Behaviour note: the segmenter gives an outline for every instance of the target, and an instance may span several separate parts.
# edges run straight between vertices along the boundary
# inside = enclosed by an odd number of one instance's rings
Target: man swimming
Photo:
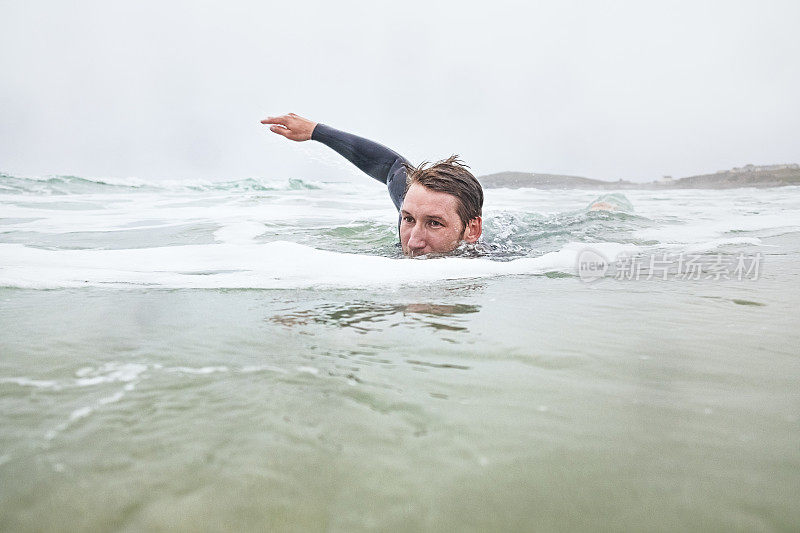
[[[482,234],[482,216],[483,192],[480,184],[456,155],[429,166],[425,163],[415,167],[399,154],[380,144],[289,113],[285,115],[262,120],[261,124],[269,124],[271,131],[294,141],[316,140],[332,148],[370,176],[387,185],[390,197],[400,214],[399,233],[403,254],[410,256],[453,252],[462,242],[475,243]]]

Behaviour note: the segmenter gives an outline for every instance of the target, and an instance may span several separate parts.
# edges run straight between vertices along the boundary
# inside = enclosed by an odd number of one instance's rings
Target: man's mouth
[[[408,257],[419,257],[428,254],[432,252],[426,252],[418,250],[409,250],[404,254]]]

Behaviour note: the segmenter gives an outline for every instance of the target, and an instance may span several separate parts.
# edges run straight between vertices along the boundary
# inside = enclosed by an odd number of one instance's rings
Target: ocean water
[[[591,191],[486,190],[483,244],[446,258],[403,258],[397,244],[397,216],[383,187],[367,178],[351,183],[253,179],[223,182],[104,180],[69,177],[29,178],[1,175],[0,197],[0,531],[276,530],[301,531],[594,531],[599,530],[796,531],[800,522],[800,188],[626,192],[603,196]],[[591,210],[596,199],[611,205],[613,210]]]

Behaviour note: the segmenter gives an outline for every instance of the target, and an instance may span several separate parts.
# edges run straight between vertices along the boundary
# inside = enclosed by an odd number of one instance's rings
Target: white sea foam
[[[7,377],[5,378],[0,378],[0,383],[10,383],[25,387],[31,387],[45,389],[59,389],[60,385],[56,381],[48,380],[40,380],[23,377]]]
[[[182,367],[170,367],[164,368],[165,371],[170,372],[175,372],[189,374],[195,374],[199,375],[216,373],[223,372],[228,372],[229,368],[225,366],[216,366],[200,367],[196,368],[192,367]]]
[[[634,236],[639,239],[668,244],[672,243],[681,244],[693,244],[710,243],[731,232],[768,230],[766,235],[790,231],[800,231],[800,212],[792,211],[779,214],[739,215],[727,213],[715,215],[704,214],[703,217],[686,215],[686,220],[691,221],[683,224],[663,224],[659,226],[635,231]]]
[[[470,258],[400,259],[325,251],[294,243],[278,241],[264,244],[229,244],[195,245],[123,250],[42,250],[15,244],[0,244],[0,286],[32,288],[49,288],[91,286],[189,288],[301,288],[324,287],[359,288],[367,286],[379,287],[426,283],[444,280],[527,274],[540,274],[551,271],[574,273],[578,254],[588,246],[612,261],[622,252],[634,253],[635,245],[614,243],[570,243],[560,250],[539,257],[523,258],[507,262]]]
[[[3,217],[17,220],[3,225],[2,229],[56,235],[73,233],[122,232],[201,224],[220,226],[216,238],[223,242],[241,242],[242,238],[257,236],[264,231],[264,227],[279,225],[284,228],[312,223],[339,225],[350,221],[354,212],[362,219],[387,221],[390,225],[395,219],[384,190],[377,186],[358,189],[347,183],[326,184],[319,189],[288,189],[285,183],[263,182],[280,190],[273,191],[249,191],[236,188],[219,190],[219,185],[186,182],[182,186],[165,187],[160,190],[133,192],[128,189],[81,194],[52,195],[31,193],[23,194],[0,194]],[[202,190],[188,190],[189,185]],[[358,190],[358,195],[348,194]]]
[[[87,367],[80,369],[76,372],[77,379],[75,381],[75,385],[81,387],[97,385],[103,383],[130,382],[138,379],[140,375],[147,370],[147,365],[135,363],[124,363],[110,362],[102,365],[98,368]]]
[[[258,372],[267,371],[275,373],[287,374],[288,371],[280,367],[272,365],[249,365],[241,368],[239,372],[246,373],[254,373]]]
[[[180,199],[166,202],[161,197],[154,196],[132,202],[119,203],[113,199],[99,198],[98,202],[104,205],[104,209],[64,210],[58,211],[49,209],[45,206],[36,207],[15,205],[2,202],[5,217],[25,220],[7,225],[6,229],[57,235],[78,232],[103,232],[126,231],[138,229],[152,229],[202,223],[224,226],[241,225],[244,218],[250,224],[272,225],[277,224],[301,224],[308,220],[339,222],[343,220],[349,220],[350,214],[343,214],[341,210],[333,207],[310,209],[295,205],[283,205],[279,202],[272,203],[268,210],[259,205],[238,205],[232,202],[216,205],[213,209],[204,206],[184,205]]]
[[[110,395],[102,397],[86,405],[73,409],[66,420],[45,434],[46,440],[51,440],[74,423],[87,417],[99,409],[106,405],[118,402],[124,397],[126,393],[132,391],[140,380],[143,373],[148,369],[148,365],[136,363],[109,362],[97,367],[82,367],[75,372],[76,379],[71,385],[79,387],[89,387],[103,384],[124,383],[123,388]]]
[[[235,244],[252,242],[254,238],[264,233],[265,227],[263,223],[251,221],[245,222],[238,222],[225,226],[214,232],[215,239],[219,242]]]
[[[189,288],[247,288],[378,287],[428,283],[442,280],[477,278],[558,271],[574,274],[577,254],[589,246],[610,261],[621,252],[631,253],[648,249],[613,243],[563,243],[568,239],[637,241],[689,251],[708,251],[727,245],[748,246],[767,236],[800,229],[800,205],[795,187],[778,190],[684,191],[625,191],[636,211],[630,220],[581,218],[588,202],[597,196],[597,191],[486,190],[486,226],[496,233],[486,236],[489,242],[513,246],[522,241],[521,254],[542,244],[550,253],[503,262],[486,259],[452,258],[420,261],[349,253],[337,239],[338,252],[326,251],[288,242],[261,243],[277,234],[325,239],[331,229],[358,226],[365,221],[394,230],[397,219],[382,185],[373,181],[311,185],[287,181],[246,180],[224,183],[114,181],[119,185],[138,185],[144,189],[114,188],[88,180],[71,181],[68,177],[52,186],[66,185],[67,194],[46,194],[27,189],[20,194],[1,194],[0,286],[44,288],[91,286]],[[46,180],[35,181],[34,186],[51,187]],[[563,231],[558,225],[562,214],[565,218]],[[541,229],[544,237],[540,242],[536,233]],[[195,244],[209,241],[212,233],[214,244]]]
[[[702,243],[690,245],[683,247],[683,251],[690,253],[697,253],[711,251],[727,246],[735,246],[740,247],[743,245],[761,245],[761,239],[753,237],[740,237],[738,238],[729,238],[715,239]]]
[[[53,440],[57,435],[65,430],[77,421],[86,418],[103,406],[117,402],[123,398],[127,390],[132,390],[126,387],[124,390],[116,392],[110,396],[100,398],[91,404],[77,408],[72,410],[67,420],[49,431],[45,435],[45,440]]]
[[[75,371],[74,379],[61,381],[38,379],[26,377],[0,377],[0,384],[9,384],[40,389],[60,390],[64,388],[106,386],[120,383],[124,385],[112,393],[93,400],[86,404],[72,409],[63,421],[46,432],[44,436],[45,440],[51,440],[75,424],[91,416],[106,406],[120,401],[140,383],[146,371],[161,371],[173,374],[204,375],[232,372],[249,373],[265,371],[284,374],[290,373],[286,369],[271,365],[255,365],[232,368],[225,366],[209,366],[195,367],[181,366],[165,367],[160,364],[147,364],[112,361],[96,367],[90,366],[82,367]],[[320,372],[318,368],[302,366],[295,369],[299,372],[316,375]],[[0,466],[11,456],[0,456]]]

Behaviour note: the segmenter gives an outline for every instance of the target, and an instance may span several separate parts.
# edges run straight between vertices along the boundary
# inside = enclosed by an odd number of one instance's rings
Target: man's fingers
[[[271,127],[270,125],[270,130],[275,133],[279,134],[285,137],[289,134],[290,130],[286,128],[279,125],[272,125]]]
[[[287,116],[279,116],[277,117],[268,117],[260,122],[263,124],[280,124],[285,126],[286,124]]]
[[[305,141],[311,139],[314,128],[316,124],[294,113],[289,113],[285,115],[275,117],[271,117],[261,120],[261,124],[269,125],[272,132],[283,136],[294,141]]]

